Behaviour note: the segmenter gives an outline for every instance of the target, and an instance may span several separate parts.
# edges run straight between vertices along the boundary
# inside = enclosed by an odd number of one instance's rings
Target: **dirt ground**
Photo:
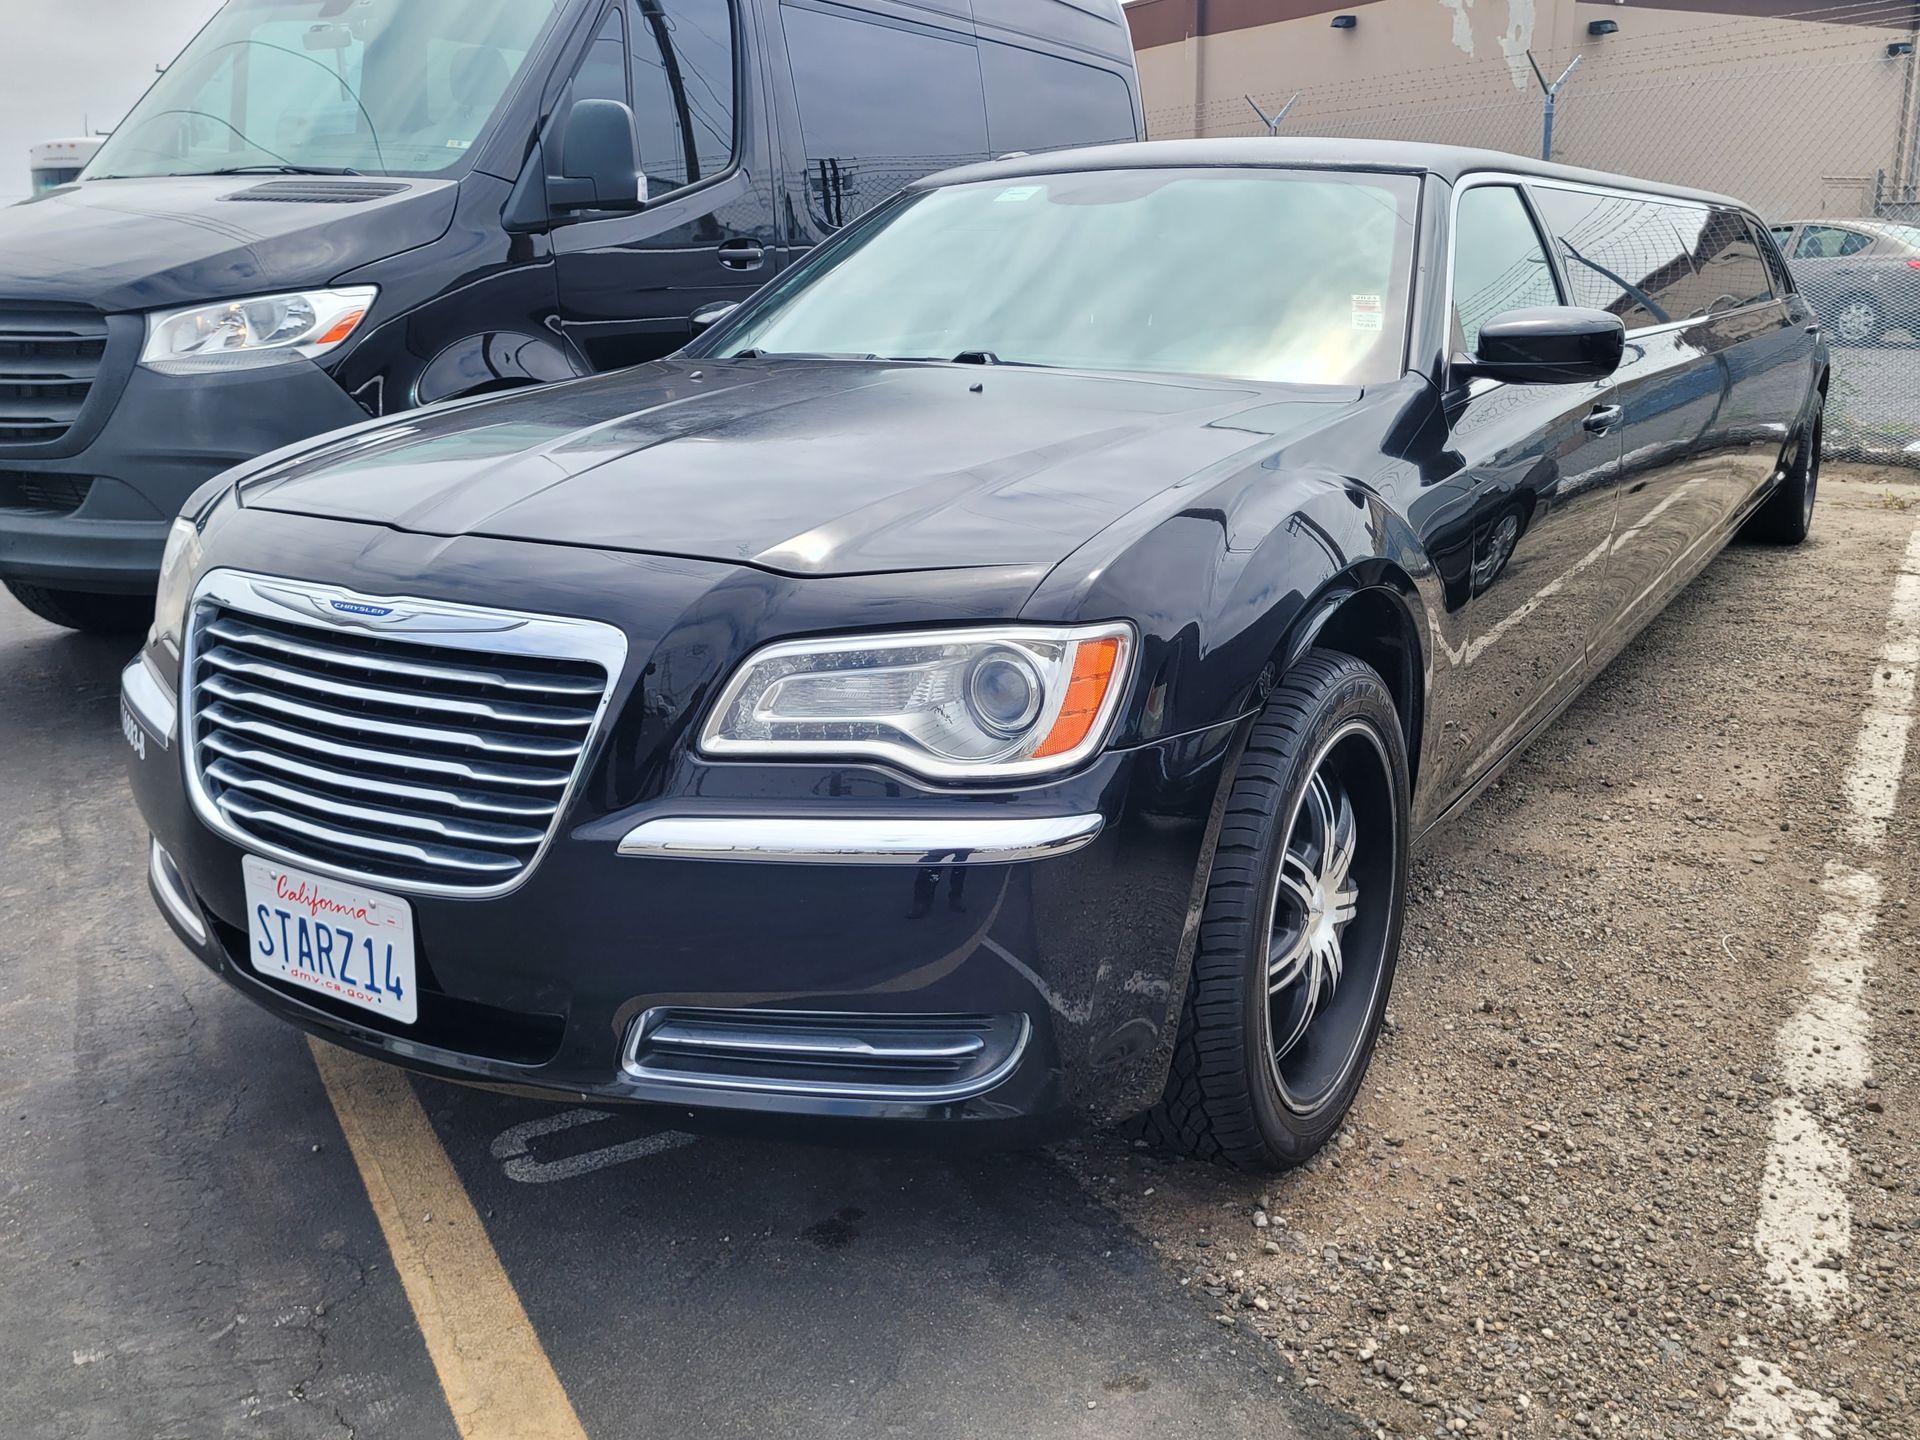
[[[1846,1246],[1818,1264],[1844,1273],[1845,1296],[1829,1315],[1784,1301],[1754,1240],[1783,1080],[1776,1035],[1809,994],[1809,955],[1827,864],[1850,846],[1843,786],[1885,641],[1895,570],[1920,517],[1914,470],[1830,467],[1811,541],[1795,551],[1736,545],[1715,562],[1486,796],[1417,859],[1407,936],[1383,1042],[1349,1126],[1314,1164],[1278,1182],[1249,1178],[1103,1138],[1069,1151],[1082,1181],[1150,1237],[1168,1268],[1228,1325],[1267,1337],[1303,1385],[1392,1435],[1920,1436],[1920,1040],[1920,782],[1907,784],[1877,855],[1883,893],[1866,989],[1872,1059],[1866,1083],[1820,1117],[1848,1138],[1851,1241],[1821,1213],[1811,1243]]]

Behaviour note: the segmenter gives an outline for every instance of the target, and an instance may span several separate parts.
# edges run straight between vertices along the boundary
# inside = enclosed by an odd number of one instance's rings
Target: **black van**
[[[315,435],[414,407],[656,359],[684,345],[705,313],[742,299],[799,254],[916,177],[966,160],[1140,136],[1143,116],[1119,0],[229,0],[103,146],[82,181],[0,212],[0,579],[36,615],[80,630],[144,628],[167,527],[190,492],[226,467]]]

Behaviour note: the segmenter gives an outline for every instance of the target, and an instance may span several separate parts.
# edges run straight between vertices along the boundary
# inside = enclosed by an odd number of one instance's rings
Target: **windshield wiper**
[[[1059,367],[1042,362],[1014,360],[1004,360],[993,351],[981,349],[968,349],[951,356],[902,355],[881,357],[892,361],[904,363],[981,365],[1014,368],[1033,368],[1050,369]]]
[[[176,172],[180,176],[203,175],[218,176],[260,174],[309,175],[330,176],[360,176],[364,173],[350,167],[333,167],[313,166],[278,163],[265,163],[221,168],[209,171],[187,172]]]
[[[730,359],[821,359],[870,361],[884,358],[872,353],[840,352],[791,352],[775,351],[752,347],[734,353]]]

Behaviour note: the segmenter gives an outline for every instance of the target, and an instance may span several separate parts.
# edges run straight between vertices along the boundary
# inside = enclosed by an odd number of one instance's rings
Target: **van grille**
[[[584,759],[610,678],[601,663],[431,644],[328,625],[309,626],[204,603],[196,609],[189,678],[192,754],[201,790],[235,837],[273,853],[363,875],[382,883],[481,891],[509,886],[528,870],[547,841]]]
[[[107,344],[106,318],[96,312],[75,307],[31,306],[0,300],[0,444],[37,445],[60,441],[76,421],[100,368]]]

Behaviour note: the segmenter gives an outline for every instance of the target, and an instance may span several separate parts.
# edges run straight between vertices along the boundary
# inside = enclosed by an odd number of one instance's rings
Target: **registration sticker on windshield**
[[[1040,185],[1023,185],[1010,187],[1001,191],[995,198],[995,203],[1015,203],[1027,201],[1043,193],[1044,187]]]
[[[1354,294],[1351,298],[1351,326],[1357,331],[1382,331],[1384,319],[1384,307],[1382,297],[1378,294]]]

